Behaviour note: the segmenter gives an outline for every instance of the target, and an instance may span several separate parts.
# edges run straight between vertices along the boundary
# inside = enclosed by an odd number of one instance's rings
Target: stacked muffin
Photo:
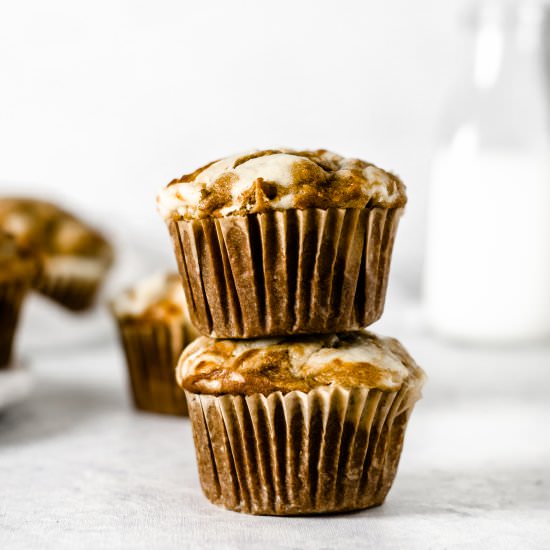
[[[420,392],[425,375],[396,340],[378,337],[362,329],[382,316],[391,254],[398,221],[406,201],[404,186],[397,177],[361,160],[344,158],[328,151],[267,150],[218,160],[170,183],[158,196],[159,210],[167,222],[173,241],[192,322],[203,335],[182,352],[176,375],[187,396],[202,489],[210,501],[233,510],[257,514],[307,514],[360,509],[382,503],[395,476],[407,420]]]

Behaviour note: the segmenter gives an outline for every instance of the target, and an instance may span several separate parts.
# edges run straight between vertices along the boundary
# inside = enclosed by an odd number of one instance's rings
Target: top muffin
[[[224,158],[205,165],[194,172],[172,181],[158,194],[157,202],[160,213],[167,220],[175,218],[189,219],[238,215],[276,210],[316,208],[363,208],[377,206],[388,208],[404,207],[406,200],[405,187],[398,177],[372,164],[359,159],[346,158],[326,150],[296,151],[289,149],[269,149]]]

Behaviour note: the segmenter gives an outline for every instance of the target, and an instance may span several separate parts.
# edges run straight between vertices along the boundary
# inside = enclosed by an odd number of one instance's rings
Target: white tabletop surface
[[[550,348],[467,349],[440,343],[419,330],[413,311],[388,304],[386,319],[377,330],[398,336],[430,375],[423,398],[412,415],[399,472],[385,505],[376,509],[346,515],[300,518],[251,517],[215,508],[202,496],[197,478],[190,426],[188,420],[134,412],[128,400],[124,362],[106,313],[76,320],[62,313],[45,312],[43,303],[34,303],[27,308],[20,347],[34,375],[34,392],[26,402],[13,407],[0,416],[0,549],[163,549],[242,548],[335,549],[339,548],[414,549],[550,549]]]

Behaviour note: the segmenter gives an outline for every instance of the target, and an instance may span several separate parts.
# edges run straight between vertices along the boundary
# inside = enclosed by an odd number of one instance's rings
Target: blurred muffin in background
[[[116,297],[111,303],[111,310],[117,322],[120,336],[127,362],[134,404],[138,409],[165,414],[187,415],[187,405],[184,392],[178,387],[175,377],[175,370],[179,356],[186,345],[198,335],[189,321],[181,280],[177,274],[156,274],[144,280]]]
[[[77,311],[88,309],[92,304],[113,260],[113,251],[111,246],[102,235],[69,213],[48,202],[30,199],[12,198],[2,198],[0,202],[0,229],[14,236],[20,246],[33,250],[39,260],[40,268],[33,286],[40,292],[70,310]]]
[[[415,403],[420,397],[425,374],[396,339],[380,337],[365,330],[342,334],[288,337],[259,340],[216,340],[202,336],[186,348],[180,359],[177,371],[178,383],[186,390],[202,489],[210,502],[235,511],[265,515],[294,515],[337,512],[362,509],[382,504],[391,487],[398,465],[407,423]]]
[[[28,251],[19,247],[12,236],[0,231],[0,369],[9,367],[12,353],[12,347],[22,304],[25,296],[36,274],[36,261]]]
[[[272,149],[228,157],[211,163],[168,184],[157,196],[158,208],[170,231],[193,322],[201,334],[219,338],[248,338],[295,334],[329,333],[360,329],[379,319],[383,311],[393,244],[399,220],[407,199],[404,185],[398,177],[360,159],[346,158],[326,150],[304,151]]]

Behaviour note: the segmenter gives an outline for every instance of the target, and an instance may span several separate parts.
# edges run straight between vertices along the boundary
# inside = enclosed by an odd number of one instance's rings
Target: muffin
[[[202,336],[184,350],[179,362],[177,377],[187,396],[201,484],[204,494],[213,503],[234,511],[266,515],[299,515],[357,510],[379,505],[383,502],[392,484],[400,457],[406,425],[415,403],[420,397],[425,375],[396,339],[378,337],[366,331],[343,334],[259,340],[215,340]]]
[[[31,199],[5,198],[0,200],[0,229],[13,235],[21,246],[32,249],[40,260],[40,269],[33,286],[40,292],[70,310],[79,311],[87,309],[92,305],[103,280],[112,262],[113,256],[112,248],[103,236],[70,214],[47,202]]]
[[[127,362],[134,405],[139,409],[153,412],[178,415],[187,415],[187,406],[185,396],[175,382],[175,369],[178,359],[184,347],[196,337],[196,331],[188,321],[184,294],[178,274],[158,274],[143,281],[133,288],[126,291],[112,301],[111,308],[118,325],[120,336]]]
[[[296,151],[282,149],[260,151],[216,161],[168,184],[157,196],[158,209],[169,227],[193,322],[202,334],[220,338],[247,338],[294,334],[323,333],[357,330],[376,321],[383,311],[392,248],[399,218],[406,202],[405,188],[397,177],[361,160],[344,158],[328,151]]]
[[[29,253],[19,248],[13,238],[0,230],[0,369],[9,366],[12,353],[12,347],[23,300],[36,272],[36,262]]]

